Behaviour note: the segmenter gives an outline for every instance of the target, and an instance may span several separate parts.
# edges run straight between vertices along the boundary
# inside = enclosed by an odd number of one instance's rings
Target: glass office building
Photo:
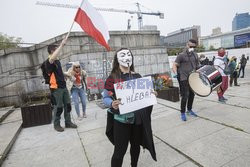
[[[250,27],[250,17],[249,13],[243,13],[239,14],[237,13],[234,18],[232,22],[232,29],[233,31],[243,29],[249,27]]]

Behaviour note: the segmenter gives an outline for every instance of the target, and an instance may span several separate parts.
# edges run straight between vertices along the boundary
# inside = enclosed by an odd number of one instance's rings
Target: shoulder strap
[[[83,87],[85,84],[85,88],[87,91],[87,86],[86,82],[85,77],[84,75],[80,75],[82,76],[81,83]]]

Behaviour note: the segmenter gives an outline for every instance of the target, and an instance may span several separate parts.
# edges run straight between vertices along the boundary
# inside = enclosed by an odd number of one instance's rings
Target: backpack
[[[230,63],[228,64],[229,74],[232,75],[235,70],[235,68],[234,68],[232,63]]]
[[[49,84],[50,82],[50,76],[46,67],[46,61],[48,60],[45,60],[40,67],[42,71],[42,74],[45,81],[45,84]]]
[[[220,59],[218,60],[220,60],[224,62],[225,66],[225,67],[223,70],[219,65],[218,67],[222,70],[224,71],[223,72],[227,75],[229,75],[233,73],[232,68],[230,62],[229,64],[224,61]],[[215,58],[217,59],[219,58]]]

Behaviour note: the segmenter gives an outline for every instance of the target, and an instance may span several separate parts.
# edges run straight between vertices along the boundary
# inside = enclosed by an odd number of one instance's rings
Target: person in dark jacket
[[[109,107],[107,117],[106,135],[114,146],[114,150],[113,155],[111,161],[111,167],[122,167],[123,159],[127,149],[129,141],[130,142],[131,166],[136,167],[138,162],[140,151],[140,145],[148,149],[151,154],[152,158],[156,161],[156,156],[151,126],[151,118],[152,106],[147,107],[136,111],[125,114],[119,115],[119,104],[121,103],[120,99],[116,100],[116,95],[114,89],[114,83],[121,81],[127,81],[133,79],[139,78],[142,76],[139,74],[134,72],[134,65],[133,61],[134,59],[132,54],[130,50],[126,48],[122,48],[115,53],[113,64],[113,68],[110,75],[107,79],[105,83],[105,88],[102,94],[104,104]]]
[[[57,45],[49,45],[47,49],[48,49],[49,56],[47,60],[45,61],[47,70],[50,77],[49,82],[50,89],[52,96],[54,99],[56,106],[54,116],[54,129],[59,132],[63,132],[65,130],[64,129],[60,124],[61,115],[64,110],[65,126],[67,128],[78,128],[76,127],[78,126],[73,123],[72,123],[70,114],[71,110],[71,103],[69,94],[67,90],[66,85],[64,74],[63,72],[61,63],[59,59],[59,54],[61,50],[65,44],[67,40],[67,38],[63,39],[62,41],[58,48]]]
[[[240,60],[240,68],[238,76],[239,78],[240,76],[241,70],[243,74],[242,74],[241,78],[244,78],[245,72],[245,67],[247,63],[247,57],[246,59],[244,54],[243,54]]]
[[[230,88],[234,82],[234,86],[239,86],[239,85],[237,81],[238,75],[238,71],[239,69],[237,65],[237,59],[234,55],[231,59],[231,61],[229,63],[230,71],[232,71],[230,75],[230,79],[229,84],[230,82]]]

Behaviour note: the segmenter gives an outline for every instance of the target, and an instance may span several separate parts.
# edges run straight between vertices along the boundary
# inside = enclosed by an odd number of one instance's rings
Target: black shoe
[[[244,78],[244,76],[239,77],[242,78]]]
[[[68,128],[77,128],[77,124],[76,126],[75,124],[71,122],[69,123],[65,123],[65,127]]]
[[[59,132],[63,132],[64,131],[64,127],[63,129],[60,125],[54,125],[54,129]]]
[[[221,97],[217,100],[220,102],[225,104],[227,102],[222,98]]]
[[[237,85],[233,85],[236,86],[240,86],[238,83]]]

